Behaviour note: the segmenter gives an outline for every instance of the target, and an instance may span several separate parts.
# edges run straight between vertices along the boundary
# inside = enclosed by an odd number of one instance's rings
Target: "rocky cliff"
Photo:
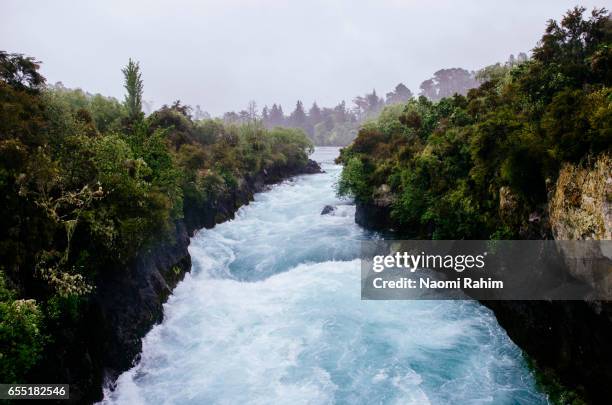
[[[539,301],[509,302],[493,301],[484,303],[494,311],[499,322],[507,331],[509,335],[534,361],[539,368],[556,376],[562,384],[578,392],[591,403],[608,403],[612,395],[612,347],[609,343],[612,339],[612,303],[608,301],[589,300],[576,302],[545,302]],[[559,176],[550,194],[548,207],[549,225],[555,240],[578,240],[583,239],[610,240],[612,233],[612,161],[609,155],[604,154],[585,166],[566,164],[561,170]],[[604,277],[598,276],[591,262],[575,259],[571,252],[567,252],[565,270],[575,278],[593,285],[602,294],[612,288],[611,268]],[[607,243],[593,256],[604,256],[612,260],[611,244]]]
[[[95,291],[87,304],[86,314],[77,324],[65,329],[65,334],[54,344],[55,356],[51,360],[54,364],[42,367],[56,371],[55,376],[43,375],[36,378],[48,383],[53,381],[70,384],[70,403],[91,403],[102,399],[102,385],[111,385],[120,373],[132,367],[142,349],[141,339],[152,327],[163,319],[163,305],[174,288],[191,266],[191,260],[188,252],[189,238],[197,229],[210,227],[233,217],[238,208],[252,200],[254,193],[262,191],[269,185],[298,174],[317,173],[322,171],[317,163],[311,160],[307,164],[282,167],[262,172],[251,178],[241,179],[234,189],[199,207],[185,207],[184,219],[174,224],[172,231],[156,244],[140,254],[128,268],[112,269],[102,273],[97,281]]]
[[[483,301],[484,305],[492,309],[500,324],[516,344],[523,349],[540,371],[571,390],[577,392],[578,396],[590,403],[609,403],[612,393],[612,321],[612,303],[608,301],[586,300],[582,301]],[[517,211],[513,212],[513,196],[510,190],[500,189],[500,215],[506,215],[520,227],[526,238],[553,236],[557,240],[597,239],[609,241],[612,237],[612,160],[609,155],[604,154],[585,165],[565,165],[561,170],[557,180],[550,188],[548,205],[541,212],[519,213],[525,217],[518,218]],[[392,197],[387,197],[368,205],[357,204],[356,222],[363,226],[375,229],[390,229],[394,227],[390,214]],[[605,277],[597,276],[591,262],[568,258],[573,255],[568,254],[565,268],[559,270],[568,272],[571,276],[594,286],[599,290],[612,291],[612,268]],[[610,244],[605,243],[596,254],[612,260]]]

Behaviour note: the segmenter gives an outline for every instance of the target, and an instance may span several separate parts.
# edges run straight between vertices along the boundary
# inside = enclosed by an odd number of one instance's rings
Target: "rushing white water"
[[[546,397],[539,392],[520,352],[498,325],[490,311],[472,301],[360,301],[359,239],[373,237],[354,224],[354,207],[335,196],[334,184],[341,168],[332,163],[338,149],[320,147],[314,155],[327,173],[302,176],[257,195],[254,202],[240,210],[234,220],[200,232],[191,241],[192,270],[175,290],[164,308],[166,319],[144,338],[142,358],[138,365],[120,376],[115,390],[105,392],[105,404],[329,404],[514,403],[547,403]],[[338,206],[333,215],[319,215],[325,204]]]

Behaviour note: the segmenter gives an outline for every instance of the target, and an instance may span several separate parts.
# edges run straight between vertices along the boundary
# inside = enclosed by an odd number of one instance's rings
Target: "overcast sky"
[[[130,57],[140,61],[144,82],[144,98],[157,106],[178,99],[218,115],[225,111],[243,109],[251,99],[259,105],[281,103],[287,113],[298,98],[308,106],[315,100],[321,105],[330,106],[376,88],[383,95],[401,81],[416,93],[420,83],[439,68],[462,67],[472,70],[506,59],[511,54],[530,50],[541,36],[547,19],[557,19],[569,8],[577,4],[610,8],[610,0],[587,2],[559,0],[502,1],[330,0],[285,1],[281,0],[148,0],[144,1],[110,0],[89,1],[77,0],[0,0],[0,49],[34,56],[43,62],[42,72],[51,83],[61,81],[66,85],[121,98],[123,94],[121,68]]]

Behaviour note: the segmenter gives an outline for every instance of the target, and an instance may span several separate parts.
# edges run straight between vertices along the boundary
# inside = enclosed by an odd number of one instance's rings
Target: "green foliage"
[[[301,130],[292,128],[284,128],[278,127],[271,130],[268,135],[270,144],[270,150],[271,154],[282,161],[298,166],[306,164],[308,160],[308,155],[315,150],[312,143]]]
[[[338,183],[338,191],[340,195],[348,195],[353,197],[360,201],[368,202],[371,198],[371,191],[368,184],[368,178],[364,163],[358,158],[354,157],[347,160]]]
[[[35,93],[44,85],[45,81],[44,77],[38,72],[40,62],[30,57],[26,57],[21,54],[10,54],[4,51],[0,51],[0,80],[10,87],[20,91],[26,91],[30,93]]]
[[[125,66],[122,70],[124,77],[124,85],[126,92],[124,103],[129,118],[134,121],[139,121],[142,117],[142,104],[143,84],[140,71],[139,63],[129,59],[128,65]]]
[[[23,379],[28,370],[32,368],[40,358],[43,346],[43,336],[41,330],[42,313],[34,300],[15,299],[14,292],[7,288],[4,273],[0,268],[0,340],[2,347],[0,354],[0,380],[4,383],[23,383]]]
[[[483,69],[477,77],[485,82],[465,96],[455,95],[433,103],[424,97],[384,109],[377,120],[363,124],[353,144],[343,150],[339,160],[345,164],[339,186],[340,193],[354,196],[359,201],[374,201],[374,191],[385,185],[389,186],[395,196],[391,214],[397,225],[427,238],[491,238],[528,236],[525,230],[529,228],[529,213],[541,213],[545,208],[549,187],[564,162],[578,162],[608,150],[612,144],[612,92],[609,73],[602,70],[609,57],[608,50],[612,44],[612,29],[606,10],[594,10],[589,18],[584,17],[584,9],[577,8],[570,11],[559,24],[551,20],[532,60],[514,60]]]
[[[71,89],[65,88],[60,82],[46,89],[47,104],[63,109],[65,114],[75,115],[79,111],[86,111],[90,116],[95,126],[95,131],[102,133],[107,133],[120,130],[121,121],[127,116],[126,108],[117,99],[97,94],[91,94],[79,89]],[[68,122],[72,119],[65,117],[57,120],[58,123]],[[84,119],[79,119],[83,123]],[[61,107],[56,106],[60,103]]]
[[[268,175],[271,182],[306,165],[313,145],[301,130],[280,128],[269,131],[257,122],[240,125],[227,125],[218,120],[192,121],[189,107],[177,103],[164,107],[145,118],[141,111],[142,82],[138,65],[131,61],[125,69],[127,97],[124,106],[114,99],[65,88],[60,84],[45,88],[34,59],[0,52],[0,194],[4,197],[0,209],[0,348],[0,380],[4,382],[25,382],[28,374],[45,355],[45,345],[69,345],[83,312],[96,290],[96,284],[106,271],[121,271],[154,244],[169,236],[176,221],[189,215],[204,216],[207,211],[236,196],[249,179]]]
[[[400,82],[392,92],[386,94],[386,100],[376,94],[375,90],[362,96],[358,96],[353,99],[354,108],[348,108],[344,101],[332,108],[320,108],[315,102],[306,114],[302,101],[298,100],[294,111],[287,118],[283,112],[282,107],[275,104],[269,109],[266,105],[262,111],[261,122],[266,128],[285,127],[303,130],[314,144],[321,146],[342,146],[347,145],[356,137],[360,123],[376,118],[386,105],[390,106],[407,101],[412,97],[412,92]],[[256,113],[252,103],[248,111],[229,112],[224,115],[224,121],[233,123],[257,121],[259,117]]]
[[[203,145],[209,145],[213,144],[219,140],[223,135],[225,129],[222,121],[220,120],[207,119],[208,120],[197,121],[194,126],[194,139],[199,143]]]

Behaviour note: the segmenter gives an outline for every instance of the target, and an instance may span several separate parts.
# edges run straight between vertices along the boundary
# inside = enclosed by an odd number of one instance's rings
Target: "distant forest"
[[[347,146],[356,138],[360,127],[364,122],[377,119],[385,106],[405,103],[416,96],[404,83],[399,83],[395,88],[383,96],[379,96],[374,88],[371,93],[354,97],[350,106],[344,100],[332,107],[320,107],[315,101],[307,111],[302,101],[297,99],[294,110],[286,114],[281,104],[264,105],[261,110],[255,101],[250,101],[244,110],[227,112],[215,119],[199,105],[193,107],[181,104],[180,100],[175,101],[170,108],[180,109],[184,115],[196,122],[215,121],[220,125],[239,125],[259,123],[269,130],[278,127],[302,129],[315,146]],[[473,72],[462,68],[450,68],[437,70],[433,76],[420,84],[418,97],[423,97],[431,101],[437,101],[457,94],[465,96],[470,89],[476,88],[498,72],[526,61],[528,56],[521,52],[517,56],[511,55],[505,63],[498,63]],[[65,87],[59,82],[47,87],[68,97],[72,97],[76,103],[83,106],[93,103],[91,107],[95,109],[97,104],[105,104],[101,100],[111,100],[118,105],[118,100],[97,94],[91,94],[78,89],[72,90]],[[153,103],[142,100],[142,110],[147,116],[154,111]]]
[[[346,146],[356,137],[361,123],[369,120],[376,119],[384,107],[390,105],[404,103],[414,97],[413,93],[404,83],[399,83],[395,88],[384,96],[379,96],[375,90],[362,96],[357,96],[352,101],[354,105],[348,106],[344,100],[333,107],[320,107],[315,101],[307,111],[302,101],[298,100],[293,111],[286,115],[281,104],[274,104],[270,107],[266,105],[259,111],[257,104],[253,101],[248,104],[247,108],[238,112],[233,111],[223,114],[223,121],[228,124],[241,124],[261,120],[266,128],[273,128],[278,126],[303,129],[314,144],[320,146]],[[437,101],[455,94],[466,95],[469,90],[477,87],[483,82],[483,78],[491,72],[502,67],[500,63],[475,72],[460,68],[449,68],[436,71],[433,76],[421,83],[419,95],[433,101]],[[505,66],[513,66],[527,60],[527,54],[519,53],[517,57],[511,54]],[[210,118],[208,114],[203,112],[198,105],[194,112],[194,120]]]

